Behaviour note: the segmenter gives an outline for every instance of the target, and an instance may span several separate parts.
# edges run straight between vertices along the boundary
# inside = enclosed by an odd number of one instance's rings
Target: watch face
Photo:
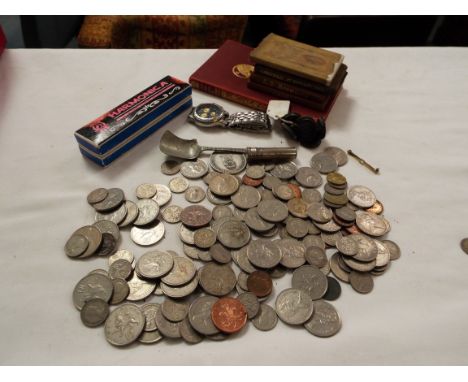
[[[201,122],[206,123],[210,123],[215,122],[223,118],[224,114],[224,109],[220,106],[216,104],[212,103],[208,103],[204,104],[199,104],[194,110],[193,115],[195,119]]]

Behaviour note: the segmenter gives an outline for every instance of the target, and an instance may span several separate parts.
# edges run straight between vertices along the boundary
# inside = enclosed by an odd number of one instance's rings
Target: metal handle
[[[296,158],[297,154],[297,149],[293,147],[288,147],[282,148],[284,147],[268,148],[261,148],[247,147],[247,155],[249,160],[274,160],[272,161],[279,160],[290,160]]]

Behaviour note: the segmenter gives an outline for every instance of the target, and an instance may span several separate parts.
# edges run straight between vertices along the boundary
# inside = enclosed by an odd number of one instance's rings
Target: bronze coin
[[[238,299],[229,297],[223,297],[214,303],[211,310],[211,318],[215,326],[221,331],[228,334],[239,332],[245,325],[247,321],[247,312],[245,307]]]
[[[259,298],[268,296],[272,291],[273,286],[271,276],[267,272],[261,271],[253,271],[247,279],[247,286],[249,291],[255,294]]]
[[[378,200],[377,199],[373,206],[365,210],[368,212],[371,212],[378,215],[382,214],[384,210],[384,207],[382,203]]]
[[[185,226],[192,228],[197,228],[205,226],[211,221],[212,217],[212,212],[206,208],[202,206],[194,205],[196,206],[191,206],[184,208],[180,215],[180,219]]]
[[[302,194],[302,192],[299,186],[295,184],[290,183],[289,182],[287,186],[293,191],[293,193],[295,198],[301,198]]]
[[[249,186],[257,187],[263,183],[263,178],[257,179],[255,179],[251,178],[246,175],[245,174],[242,178],[242,183]]]

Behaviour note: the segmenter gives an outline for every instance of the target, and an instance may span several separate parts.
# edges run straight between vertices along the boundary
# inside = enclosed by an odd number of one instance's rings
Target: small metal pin
[[[375,174],[380,174],[380,172],[379,168],[374,167],[354,153],[353,151],[349,149],[347,152],[350,156],[354,157],[360,164],[366,167],[370,170]]]

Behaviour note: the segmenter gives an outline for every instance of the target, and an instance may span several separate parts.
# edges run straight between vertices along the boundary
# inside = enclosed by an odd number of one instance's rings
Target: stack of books
[[[343,62],[345,57],[338,53],[288,39],[271,33],[250,54],[250,58],[254,65],[254,70],[248,81],[247,86],[251,89],[269,94],[279,99],[286,99],[320,112],[327,110],[339,92],[347,74],[347,67]]]

